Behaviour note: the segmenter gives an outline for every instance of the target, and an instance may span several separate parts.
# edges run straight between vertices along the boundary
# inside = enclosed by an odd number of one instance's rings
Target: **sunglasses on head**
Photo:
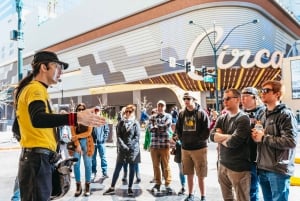
[[[224,97],[223,99],[223,103],[224,101],[228,101],[232,99],[233,98],[239,98],[237,97]]]
[[[272,91],[273,91],[273,89],[267,88],[262,88],[261,91],[261,93],[266,94]]]

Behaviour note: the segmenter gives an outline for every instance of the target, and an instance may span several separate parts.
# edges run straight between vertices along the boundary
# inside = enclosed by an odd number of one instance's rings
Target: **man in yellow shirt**
[[[32,73],[20,81],[19,85],[16,89],[15,97],[16,105],[16,115],[19,125],[21,135],[21,139],[20,143],[22,148],[19,164],[19,170],[18,172],[21,200],[42,201],[46,201],[50,200],[52,188],[52,174],[53,164],[57,155],[56,153],[57,145],[57,136],[55,130],[56,127],[64,125],[75,125],[77,122],[84,125],[96,127],[105,124],[105,119],[95,114],[93,108],[80,113],[58,114],[53,114],[49,102],[49,97],[47,89],[51,84],[57,84],[63,69],[67,68],[68,64],[59,60],[57,56],[54,52],[44,51],[40,51],[35,54],[32,63]]]

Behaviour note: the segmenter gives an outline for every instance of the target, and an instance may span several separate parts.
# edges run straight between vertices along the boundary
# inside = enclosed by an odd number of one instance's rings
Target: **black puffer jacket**
[[[294,171],[295,148],[296,148],[298,138],[297,129],[297,122],[295,117],[291,110],[287,108],[285,104],[277,105],[273,111],[266,111],[261,120],[264,126],[265,130],[265,134],[263,137],[262,142],[258,143],[257,164],[258,168],[273,172],[279,173],[287,175],[292,175]]]
[[[138,122],[137,121],[125,120],[121,120],[117,125],[116,131],[117,133],[118,151],[117,162],[122,163],[138,163],[141,161],[140,152],[140,146],[139,142],[140,136],[140,126]]]

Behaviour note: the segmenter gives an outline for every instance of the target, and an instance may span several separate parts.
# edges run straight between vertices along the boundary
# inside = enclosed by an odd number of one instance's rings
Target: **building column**
[[[141,90],[135,90],[137,91],[133,91],[133,104],[137,105],[136,106],[136,118],[139,122],[141,111],[141,103],[142,99],[141,94]]]
[[[206,109],[207,108],[207,104],[206,99],[207,95],[206,94],[208,93],[204,92],[201,92],[203,93],[199,92],[200,94],[200,98],[199,103],[203,109]]]
[[[107,93],[105,94],[101,94],[102,106],[107,106],[108,104],[108,94]]]

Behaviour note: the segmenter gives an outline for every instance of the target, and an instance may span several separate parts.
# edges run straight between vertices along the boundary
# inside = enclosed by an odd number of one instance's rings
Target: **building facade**
[[[283,66],[283,59],[300,37],[300,29],[299,22],[272,0],[263,1],[257,0],[231,1],[208,0],[200,2],[196,0],[155,0],[149,1],[147,6],[140,4],[128,11],[121,8],[131,0],[122,1],[122,5],[112,7],[113,1],[106,10],[100,1],[93,0],[93,5],[83,5],[63,17],[63,23],[55,20],[42,24],[35,32],[25,29],[25,45],[23,74],[25,75],[30,68],[30,62],[35,51],[44,49],[56,51],[61,59],[69,63],[70,67],[62,77],[62,82],[49,89],[54,104],[85,101],[90,106],[101,103],[106,105],[121,106],[130,103],[140,104],[145,96],[152,104],[163,97],[170,105],[181,105],[180,94],[187,89],[193,91],[198,95],[202,105],[215,104],[215,89],[219,91],[221,96],[223,90],[233,87],[238,89],[248,86],[259,87],[264,80],[271,79],[280,80]],[[16,55],[12,54],[0,64],[0,71],[2,75],[1,82],[7,84],[16,84],[18,79]],[[201,78],[201,73],[194,73],[200,77],[195,79],[186,72],[185,65],[187,60],[191,60],[196,68],[207,67],[208,72],[217,76],[218,82],[204,82]],[[215,59],[212,46],[221,44]],[[178,64],[171,69],[169,61],[170,56]],[[198,37],[202,37],[194,48],[193,53],[188,54]],[[215,61],[218,65],[217,74],[215,70]],[[259,21],[254,25],[253,20]],[[143,84],[138,88],[136,84]],[[35,36],[40,33],[40,37]],[[26,40],[26,31],[28,35]]]

